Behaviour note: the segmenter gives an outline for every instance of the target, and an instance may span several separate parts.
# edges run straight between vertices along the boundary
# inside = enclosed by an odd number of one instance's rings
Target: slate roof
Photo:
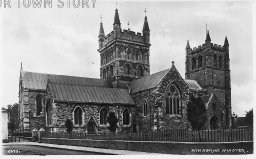
[[[25,72],[24,70],[23,75],[23,83],[24,88],[32,90],[46,90],[47,80],[49,80],[54,83],[59,83],[63,84],[76,85],[90,86],[101,87],[111,87],[107,80],[103,79],[86,78],[82,77],[69,76],[61,75],[48,74],[31,72]]]
[[[198,81],[193,80],[185,79],[185,82],[189,88],[189,89],[197,91],[197,90],[201,90],[202,89],[201,86],[196,82]]]
[[[55,98],[54,99],[55,101],[64,102],[86,103],[93,103],[112,104],[121,104],[134,105],[132,98],[131,98],[127,89],[99,87],[90,86],[76,85],[60,84],[50,83],[49,85],[51,88]]]
[[[129,88],[131,91],[131,93],[134,93],[149,89],[156,87],[159,83],[164,77],[168,72],[171,69],[167,69],[162,71],[161,71],[154,74],[142,77],[138,79],[134,80],[129,84]]]

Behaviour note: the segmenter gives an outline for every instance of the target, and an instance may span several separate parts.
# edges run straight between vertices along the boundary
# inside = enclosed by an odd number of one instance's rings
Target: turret
[[[223,47],[224,45],[224,47],[228,47],[229,45],[229,43],[226,35],[225,39]]]
[[[205,43],[211,43],[211,38],[210,37],[209,30],[207,30],[206,38]]]
[[[100,27],[99,34],[98,37],[99,47],[100,49],[103,45],[103,43],[105,35],[102,21],[101,20]]]
[[[189,40],[187,40],[186,51],[187,54],[189,54],[192,50],[189,43]]]
[[[143,32],[142,30],[143,34],[143,35],[145,39],[145,43],[150,43],[150,31],[147,19],[147,16],[145,16],[143,28]]]
[[[121,25],[119,17],[118,11],[116,8],[115,13],[113,26],[113,30],[116,31],[121,31]]]
[[[144,37],[145,43],[151,44],[150,43],[150,31],[148,22],[147,18],[146,13],[147,12],[145,8],[145,16],[144,21],[143,28],[142,32]]]

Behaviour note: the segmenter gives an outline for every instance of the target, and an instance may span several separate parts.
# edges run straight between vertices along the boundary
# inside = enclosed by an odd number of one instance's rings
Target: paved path
[[[100,148],[84,147],[78,146],[60,145],[43,143],[31,142],[16,142],[12,143],[8,143],[2,144],[3,148],[3,153],[6,155],[17,155],[21,154],[34,155],[110,155],[148,155],[156,154],[160,155],[157,153],[152,153],[135,151],[121,150],[106,149]]]

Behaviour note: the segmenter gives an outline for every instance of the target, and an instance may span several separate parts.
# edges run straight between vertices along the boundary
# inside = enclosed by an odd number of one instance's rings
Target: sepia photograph
[[[2,134],[1,155],[7,158],[15,156],[84,155],[92,157],[96,155],[148,155],[152,156],[159,155],[199,156],[207,155],[249,158],[254,157],[254,119],[253,110],[256,106],[255,23],[256,4],[253,0],[241,1],[214,1],[210,0],[194,1],[153,0],[147,1],[139,0],[0,0],[0,46],[1,86],[0,97],[2,113],[1,130]]]

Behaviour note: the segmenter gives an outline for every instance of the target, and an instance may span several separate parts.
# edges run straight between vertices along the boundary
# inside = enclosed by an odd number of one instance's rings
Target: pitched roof
[[[201,86],[196,82],[198,81],[186,79],[184,80],[185,82],[189,88],[189,89],[197,91],[197,90],[201,90],[202,89]]]
[[[210,98],[212,94],[208,94],[210,95],[205,95],[200,97],[205,105],[208,103]]]
[[[131,93],[135,93],[141,91],[149,89],[156,87],[159,83],[164,77],[168,72],[171,69],[168,69],[161,71],[151,75],[145,76],[141,78],[134,80],[129,84],[129,89],[131,89]]]
[[[64,102],[88,103],[92,103],[113,104],[121,104],[134,105],[132,98],[131,98],[127,89],[123,89],[100,87],[91,86],[75,85],[62,84],[50,83],[49,86],[50,86],[55,98],[54,99],[55,101]]]
[[[63,84],[76,85],[90,86],[101,87],[111,87],[107,80],[103,79],[86,78],[82,77],[69,76],[61,75],[48,74],[31,72],[25,72],[24,70],[23,75],[23,83],[24,88],[34,90],[46,90],[47,80],[49,80],[54,83],[59,83]]]

